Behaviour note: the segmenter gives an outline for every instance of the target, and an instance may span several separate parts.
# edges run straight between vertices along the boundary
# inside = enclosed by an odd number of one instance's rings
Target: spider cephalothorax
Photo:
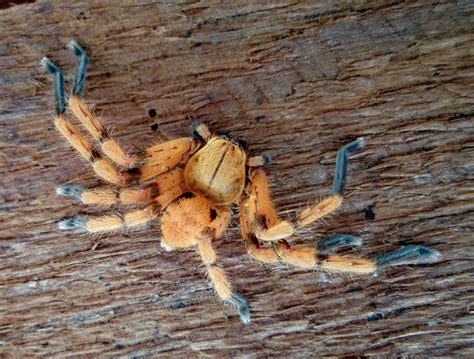
[[[58,226],[64,230],[82,230],[92,233],[109,232],[121,229],[139,228],[161,215],[161,245],[166,249],[197,248],[217,295],[225,302],[236,308],[243,322],[249,323],[251,319],[249,308],[244,298],[234,291],[219,263],[211,242],[220,237],[228,226],[231,218],[230,204],[239,204],[241,230],[248,254],[258,261],[265,263],[284,263],[304,268],[338,272],[367,274],[388,266],[431,262],[440,255],[437,251],[421,246],[408,246],[373,260],[348,258],[328,254],[341,247],[362,245],[361,239],[350,235],[336,235],[319,243],[318,250],[310,246],[292,248],[287,241],[294,233],[294,228],[307,226],[338,209],[342,204],[348,154],[363,148],[363,139],[358,139],[343,147],[338,153],[332,194],[321,201],[303,210],[297,217],[296,224],[280,220],[271,200],[268,188],[268,179],[263,167],[269,163],[269,157],[264,155],[248,157],[246,143],[226,133],[213,136],[205,124],[195,122],[192,126],[193,137],[179,138],[150,147],[139,153],[127,155],[109,135],[101,123],[89,110],[81,98],[83,91],[88,57],[76,41],[71,41],[70,45],[79,62],[72,93],[67,102],[71,111],[85,129],[100,145],[100,152],[87,140],[65,116],[66,105],[62,72],[53,62],[45,57],[42,62],[46,69],[54,76],[56,105],[55,127],[65,138],[91,165],[98,176],[116,188],[87,189],[80,185],[66,185],[56,189],[59,194],[76,198],[85,204],[107,206],[119,204],[143,206],[122,215],[108,215],[96,217],[76,216],[61,221]],[[131,184],[148,183],[142,189],[134,189]],[[124,171],[117,171],[116,166],[124,167]]]

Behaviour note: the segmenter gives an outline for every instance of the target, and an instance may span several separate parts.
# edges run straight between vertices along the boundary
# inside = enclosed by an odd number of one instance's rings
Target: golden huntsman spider
[[[251,323],[251,313],[246,300],[234,290],[219,262],[212,243],[224,233],[231,219],[231,205],[239,205],[241,231],[248,255],[258,261],[265,263],[283,263],[302,268],[333,272],[368,274],[390,266],[433,262],[440,256],[438,251],[422,246],[410,245],[372,260],[342,257],[330,253],[345,247],[361,246],[362,240],[355,236],[339,234],[319,242],[318,248],[307,246],[292,248],[288,242],[296,228],[308,226],[337,210],[343,203],[348,155],[364,147],[364,140],[360,138],[342,147],[337,154],[332,194],[298,213],[295,223],[279,219],[269,193],[268,178],[264,169],[270,162],[268,155],[250,156],[245,142],[227,134],[212,134],[205,124],[196,121],[192,125],[192,136],[175,139],[148,148],[141,152],[126,154],[84,103],[83,94],[88,57],[79,44],[73,40],[68,44],[78,60],[78,64],[71,95],[66,99],[63,74],[57,65],[47,58],[42,59],[42,64],[54,79],[55,103],[55,127],[91,166],[98,177],[113,186],[88,189],[81,185],[65,185],[57,189],[58,194],[71,197],[85,204],[101,206],[134,205],[140,208],[128,211],[122,215],[113,214],[94,217],[76,216],[59,221],[60,230],[77,230],[93,233],[113,232],[122,229],[140,228],[161,216],[161,246],[170,251],[186,248],[196,248],[207,270],[208,276],[219,299],[236,309],[243,323]],[[66,106],[75,117],[77,121],[97,144],[97,149],[66,116]]]

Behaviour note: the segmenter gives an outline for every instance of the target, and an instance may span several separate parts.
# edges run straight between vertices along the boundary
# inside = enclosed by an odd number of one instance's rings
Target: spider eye
[[[247,141],[241,139],[237,139],[236,141],[237,145],[238,145],[243,149],[247,151],[249,148],[249,143],[248,145]]]
[[[190,192],[186,192],[182,194],[182,197],[185,198],[192,198],[194,197],[194,193]]]
[[[232,136],[230,132],[226,131],[219,131],[221,132],[217,132],[217,135],[222,138],[226,140],[231,140],[232,138]]]

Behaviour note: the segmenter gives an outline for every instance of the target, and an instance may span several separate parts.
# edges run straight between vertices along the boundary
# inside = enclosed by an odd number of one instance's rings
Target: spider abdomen
[[[186,165],[184,174],[186,183],[190,190],[202,193],[213,200],[215,204],[220,205],[230,204],[238,199],[242,193],[245,183],[246,153],[240,146],[226,139],[215,137],[210,140],[206,145],[195,154],[191,158]]]
[[[163,213],[161,227],[163,235],[162,241],[170,248],[184,248],[196,245],[201,235],[216,216],[217,212],[210,199],[196,193],[190,192],[186,192],[170,204]]]

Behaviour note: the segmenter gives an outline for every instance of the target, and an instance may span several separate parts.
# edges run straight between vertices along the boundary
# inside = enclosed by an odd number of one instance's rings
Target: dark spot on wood
[[[255,121],[258,122],[259,122],[264,119],[265,119],[265,116],[263,115],[259,115],[255,117]]]
[[[157,114],[155,109],[150,109],[148,112],[149,117],[152,118],[156,117]]]
[[[158,124],[156,123],[154,124],[153,124],[150,126],[153,131],[157,131],[158,129]]]
[[[375,214],[373,210],[374,205],[372,203],[364,208],[365,218],[365,219],[370,220],[374,220],[375,218]]]
[[[120,350],[121,349],[125,348],[125,345],[123,344],[117,344],[116,343],[115,348]]]

